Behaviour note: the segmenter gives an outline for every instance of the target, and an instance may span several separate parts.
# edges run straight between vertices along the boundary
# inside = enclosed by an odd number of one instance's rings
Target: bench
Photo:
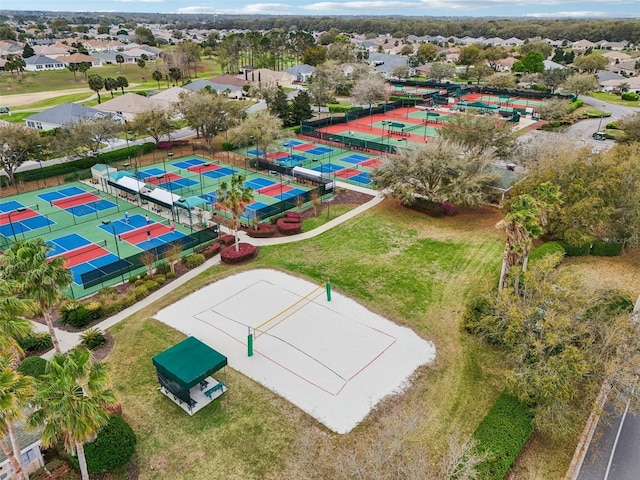
[[[218,390],[222,391],[224,387],[224,385],[221,381],[214,386],[208,390],[204,392],[206,396],[210,399],[211,399],[213,394]]]

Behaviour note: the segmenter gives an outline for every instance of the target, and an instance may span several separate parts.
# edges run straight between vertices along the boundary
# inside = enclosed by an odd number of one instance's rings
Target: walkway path
[[[263,246],[288,243],[313,238],[353,218],[363,212],[379,204],[385,198],[381,193],[361,187],[341,182],[336,182],[337,187],[375,195],[370,201],[322,225],[311,231],[292,236],[268,239],[255,239],[250,237],[244,232],[239,232],[240,240],[258,246]],[[181,286],[205,270],[220,263],[220,256],[216,255],[200,266],[193,269],[180,276],[130,307],[110,317],[95,325],[95,327],[105,330],[139,311],[165,296],[170,292]],[[56,327],[55,331],[60,344],[62,351],[67,351],[80,343],[80,333],[61,330]],[[34,330],[46,332],[48,328],[44,324],[33,322]],[[42,357],[49,359],[53,357],[55,351],[51,350]],[[221,226],[222,231],[230,232],[225,227]]]

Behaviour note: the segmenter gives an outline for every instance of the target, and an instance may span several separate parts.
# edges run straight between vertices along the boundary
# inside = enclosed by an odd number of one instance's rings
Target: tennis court
[[[46,193],[39,194],[37,197],[51,205],[64,210],[77,217],[95,214],[99,212],[117,207],[117,204],[109,200],[101,198],[99,191],[92,192],[79,187],[68,187],[50,191]]]
[[[492,105],[497,105],[517,107],[529,107],[536,108],[545,104],[545,100],[522,97],[515,97],[507,95],[492,95],[477,93],[463,95],[460,99],[461,101],[474,102],[483,102]]]
[[[38,230],[49,226],[55,223],[51,220],[41,215],[36,211],[14,200],[0,203],[0,235],[9,238],[22,234]]]
[[[227,356],[229,365],[287,399],[333,431],[343,433],[350,431],[385,397],[407,388],[411,376],[417,367],[431,362],[435,357],[435,348],[431,342],[422,339],[407,327],[401,327],[370,311],[342,294],[333,292],[328,302],[325,287],[275,270],[258,269],[244,272],[225,278],[194,293],[157,313],[156,318],[186,334],[194,336]],[[253,355],[249,357],[248,332],[253,336]]]

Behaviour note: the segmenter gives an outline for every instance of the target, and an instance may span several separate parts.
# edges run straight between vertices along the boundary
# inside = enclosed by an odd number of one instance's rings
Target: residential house
[[[39,71],[60,70],[64,70],[66,67],[65,63],[59,60],[42,55],[35,55],[25,59],[25,71]]]
[[[219,94],[234,98],[242,98],[244,92],[242,88],[232,85],[223,85],[204,79],[197,79],[183,86],[183,90],[195,92],[207,88],[218,93]]]
[[[576,50],[586,50],[590,49],[597,48],[597,44],[593,42],[583,39],[572,44],[572,48]]]
[[[556,62],[554,62],[550,60],[544,60],[543,62],[545,71],[552,70],[562,70],[567,68],[567,67]]]
[[[599,47],[602,49],[616,51],[620,51],[625,49],[626,47],[625,43],[619,42],[606,42]]]
[[[136,59],[124,52],[112,51],[106,51],[108,52],[95,53],[91,55],[97,59],[104,64],[116,64],[117,62],[116,58],[119,54],[123,59],[125,64],[132,64],[136,63]]]
[[[608,65],[605,69],[608,71],[617,73],[624,76],[633,76],[637,75],[639,70],[636,66],[637,60],[632,58],[632,59],[621,61],[618,63],[612,65]]]
[[[99,53],[113,51],[117,51],[125,47],[125,44],[118,41],[111,41],[91,40],[87,40],[83,42],[83,46],[91,53]]]
[[[104,113],[93,108],[86,107],[75,103],[63,103],[25,118],[25,125],[29,128],[46,131],[61,127],[61,126],[79,122],[83,120],[99,118],[111,117],[123,124],[124,120],[122,117]]]
[[[524,41],[516,37],[512,37],[510,38],[505,40],[504,42],[504,46],[520,46],[524,45]]]
[[[71,54],[77,52],[77,48],[64,44],[60,42],[56,42],[55,44],[51,45],[38,45],[33,47],[35,54],[40,55],[55,57]]]
[[[209,78],[210,82],[220,85],[237,87],[242,89],[248,82],[242,78],[229,74],[223,74]]]
[[[609,60],[609,65],[613,65],[620,62],[632,59],[631,55],[618,51],[608,51],[601,54],[601,55]]]
[[[619,85],[627,81],[625,77],[616,73],[604,70],[606,71],[601,71],[596,74],[600,86],[602,91],[609,92],[616,90]]]
[[[512,70],[514,63],[515,65],[516,59],[513,57],[506,57],[508,58],[501,59],[495,62],[496,66],[496,70],[499,72],[509,72]]]
[[[10,56],[16,55],[21,56],[23,52],[24,48],[21,44],[15,41],[11,40],[0,40],[0,58],[6,59]]]
[[[294,82],[301,83],[306,83],[315,71],[315,67],[307,64],[301,64],[289,68],[284,70],[287,73],[294,77]]]
[[[160,100],[168,102],[171,104],[177,104],[181,100],[180,95],[189,91],[189,90],[182,87],[176,86],[177,87],[172,87],[157,93],[149,94],[149,97],[155,100]]]
[[[25,432],[22,425],[17,424],[15,428],[17,440],[21,449],[22,457],[22,463],[27,473],[30,474],[44,465],[44,460],[40,448],[40,433],[36,432]],[[0,450],[0,480],[9,480],[14,478],[13,471],[8,459],[2,450]]]
[[[379,73],[385,78],[390,78],[392,73],[395,68],[400,67],[408,66],[408,59],[406,56],[383,54],[375,52],[370,54],[368,61],[374,68]],[[414,76],[416,73],[414,68],[409,67],[409,76]]]
[[[95,106],[95,109],[103,112],[114,113],[123,117],[125,121],[130,121],[134,119],[137,114],[146,111],[156,109],[165,109],[170,107],[171,103],[165,100],[154,100],[153,97],[148,97],[132,93],[125,93],[125,94],[114,98]]]
[[[90,63],[92,67],[102,67],[102,61],[98,58],[80,53],[76,53],[66,56],[60,56],[56,58],[58,60],[64,63],[66,68],[71,63],[77,64],[80,63]]]
[[[290,86],[294,80],[293,76],[285,72],[280,72],[264,68],[260,68],[250,71],[245,68],[245,80],[251,83],[258,83],[273,84],[285,86]]]

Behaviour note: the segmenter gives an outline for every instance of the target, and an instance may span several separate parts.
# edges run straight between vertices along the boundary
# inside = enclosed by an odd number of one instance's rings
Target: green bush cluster
[[[92,302],[85,304],[74,302],[69,302],[62,305],[60,309],[61,316],[60,321],[63,324],[71,326],[75,328],[82,328],[84,327],[93,321],[102,317],[104,311],[100,302]]]
[[[362,107],[355,107],[350,105],[330,104],[329,103],[328,108],[330,113],[346,113],[352,111],[358,111],[362,110]]]
[[[576,99],[578,100],[572,101],[569,105],[569,111],[571,112],[576,110],[584,105],[584,101],[580,99]]]
[[[517,399],[503,392],[498,398],[490,410],[477,428],[473,435],[474,439],[478,442],[476,448],[478,452],[488,456],[486,460],[477,466],[478,477],[484,480],[503,480],[509,469],[532,432],[534,428],[533,417],[531,410]]]
[[[530,253],[529,258],[530,261],[534,261],[542,258],[546,256],[551,255],[556,253],[560,253],[564,256],[566,252],[561,243],[556,241],[550,241],[552,242],[547,242],[537,248]]]
[[[149,279],[144,282],[144,286],[148,292],[156,291],[159,287],[159,285],[155,280]]]
[[[44,358],[37,356],[30,356],[23,359],[20,363],[18,367],[18,371],[24,375],[30,376],[34,378],[39,379],[45,374],[46,368],[48,362]]]
[[[92,442],[85,444],[84,448],[89,475],[97,475],[127,464],[131,459],[135,451],[135,447],[137,442],[136,436],[133,430],[123,418],[117,415],[111,415],[107,424],[99,432],[96,439]],[[79,468],[78,458],[74,456],[70,458],[71,462]]]
[[[29,181],[81,172],[84,170],[88,170],[96,164],[101,163],[112,163],[124,160],[154,151],[157,146],[151,141],[139,146],[131,146],[90,157],[85,157],[74,161],[51,165],[41,168],[20,172],[16,174],[16,180]]]
[[[640,97],[640,95],[636,93],[630,92],[626,92],[621,95],[622,100],[635,101],[637,101]]]
[[[618,121],[614,121],[609,123],[605,126],[606,129],[610,129],[615,130],[620,129],[620,122]]]
[[[191,269],[199,266],[204,263],[205,259],[204,255],[197,253],[193,253],[183,257],[183,261],[186,267]]]
[[[420,198],[415,198],[412,204],[404,206],[426,214],[433,217],[437,218],[444,217],[446,213],[444,206],[440,203]]]
[[[591,111],[587,112],[583,115],[587,118],[603,118],[612,116],[611,112]]]
[[[597,256],[616,256],[622,253],[622,243],[612,243],[601,241],[596,241],[592,243],[591,254]]]
[[[48,332],[35,332],[25,336],[27,337],[18,338],[17,341],[20,347],[28,354],[44,351],[50,349],[53,345],[51,337]]]
[[[105,345],[107,341],[105,334],[98,328],[92,328],[87,330],[80,335],[81,340],[81,344],[88,348],[90,350],[95,350]]]
[[[561,241],[560,244],[565,251],[566,255],[570,257],[579,256],[583,256],[588,255],[591,249],[591,244],[587,243],[580,245],[573,245],[565,241]]]
[[[539,127],[543,130],[553,130],[560,127],[565,126],[571,125],[572,121],[570,120],[565,120],[563,119],[559,120],[553,120],[546,124]]]
[[[170,265],[165,261],[161,261],[156,265],[156,269],[155,270],[156,274],[161,274],[163,275],[171,271]]]

